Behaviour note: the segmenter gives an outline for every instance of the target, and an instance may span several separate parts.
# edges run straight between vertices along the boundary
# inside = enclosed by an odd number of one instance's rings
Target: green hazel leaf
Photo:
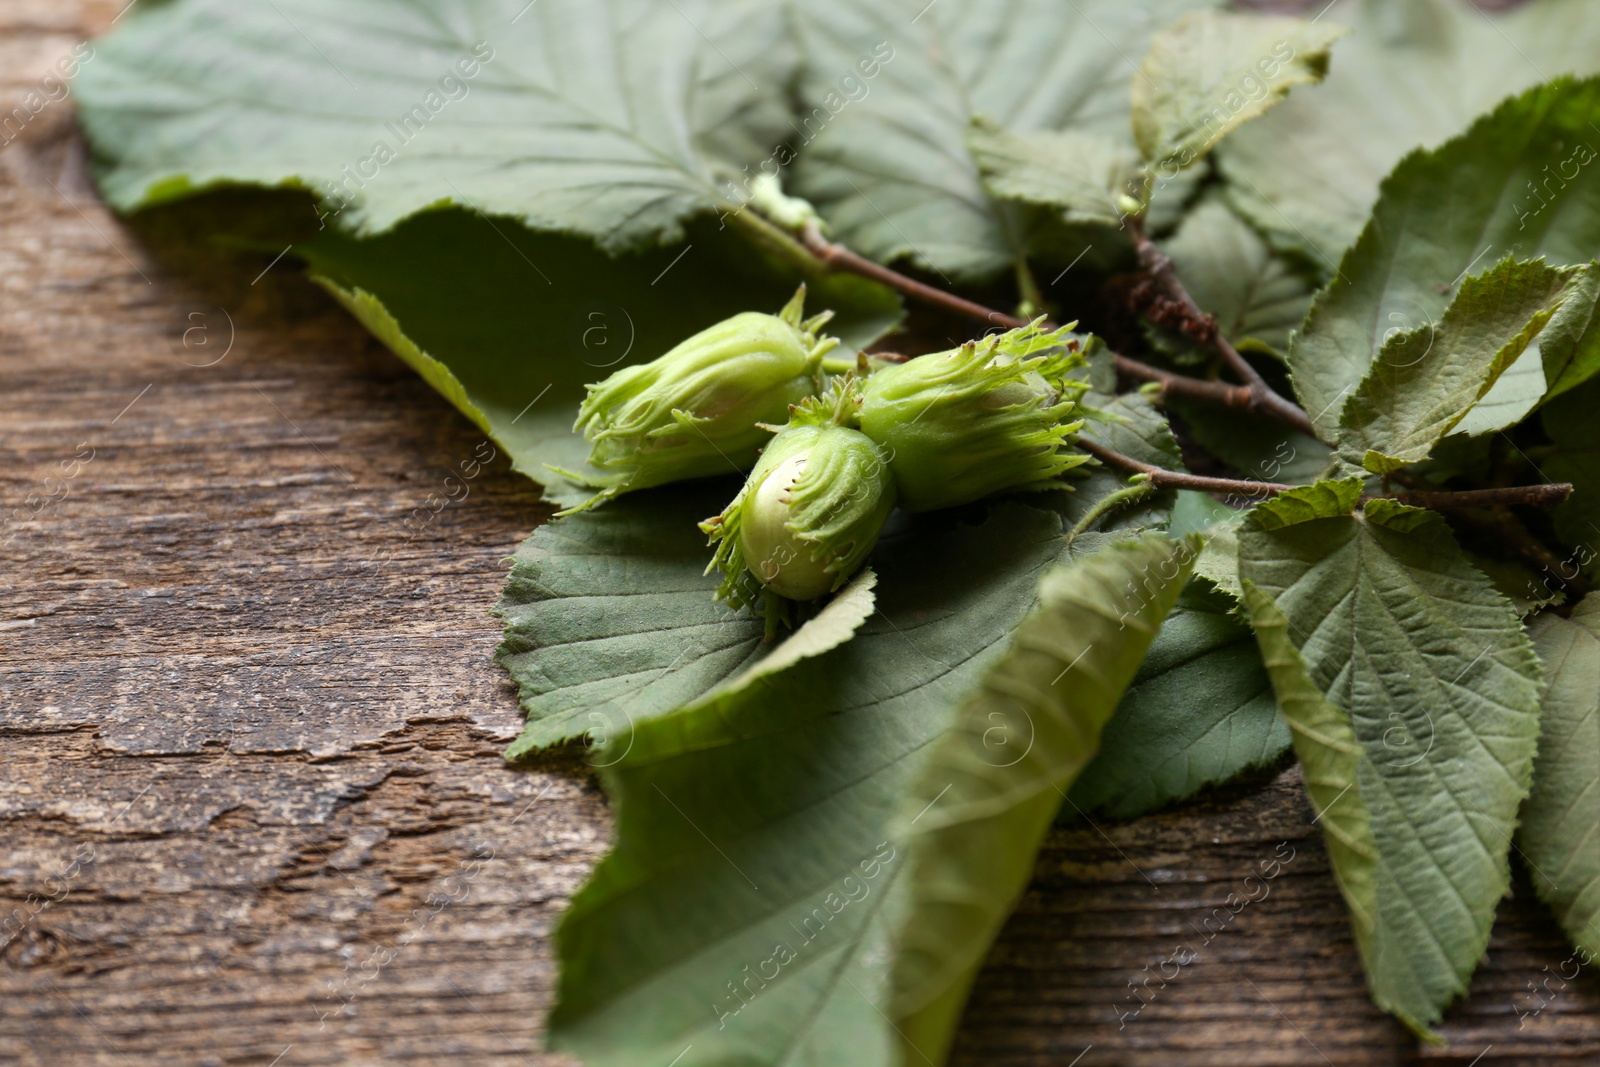
[[[1168,395],[1161,402],[1179,418],[1192,439],[1217,459],[1222,461],[1247,480],[1301,484],[1313,482],[1328,469],[1333,458],[1332,448],[1315,438],[1273,422],[1240,416],[1240,412]],[[1252,501],[1246,494],[1237,504],[1245,506]]]
[[[1069,792],[1071,803],[1061,810],[1064,821],[1082,812],[1102,811],[1114,818],[1130,818],[1189,797],[1205,787],[1234,779],[1248,770],[1276,763],[1290,747],[1289,729],[1277,714],[1270,685],[1250,629],[1232,615],[1235,601],[1191,579],[1163,626],[1100,738],[1100,750]]]
[[[1438,149],[1412,152],[1386,180],[1365,231],[1339,264],[1338,275],[1316,298],[1303,327],[1290,344],[1290,363],[1295,389],[1323,439],[1332,441],[1344,404],[1390,337],[1437,326],[1462,280],[1481,265],[1507,258],[1540,259],[1555,267],[1589,264],[1600,244],[1600,166],[1591,166],[1600,138],[1589,122],[1600,107],[1600,79],[1578,82],[1560,79],[1510,100]],[[1579,343],[1584,332],[1569,322],[1540,352],[1551,387],[1570,388],[1600,365]],[[1580,302],[1594,293],[1588,285],[1573,289],[1568,314],[1586,320],[1588,311]],[[1549,167],[1554,175],[1547,194],[1536,195],[1533,183]]]
[[[528,723],[505,757],[514,760],[563,741],[584,737],[592,747],[627,732],[639,722],[687,707],[700,708],[729,699],[763,679],[846,642],[874,611],[876,575],[868,567],[785,640],[773,645],[763,639],[764,623],[759,613],[734,611],[712,600],[717,581],[705,574],[709,550],[695,523],[726,496],[726,487],[715,484],[658,492],[542,525],[514,553],[505,591],[495,609],[506,630],[496,658],[517,683]]]
[[[1456,427],[1457,433],[1475,436],[1517,425],[1542,402],[1558,396],[1584,383],[1600,369],[1600,316],[1595,315],[1600,298],[1600,271],[1592,261],[1568,281],[1569,292],[1543,329],[1529,343],[1523,355],[1518,357]]]
[[[898,929],[893,977],[895,1025],[907,1047],[904,1062],[941,1062],[952,1038],[969,982],[1033,872],[1035,855],[1068,788],[1095,753],[1101,733],[1183,586],[1198,543],[1154,536],[1115,544],[1052,569],[1040,584],[1038,605],[1017,629],[1005,656],[991,667],[931,752],[904,809],[908,900]]]
[[[1312,686],[1347,718],[1360,755],[1354,792],[1367,810],[1380,863],[1374,876],[1375,934],[1363,954],[1376,1002],[1423,1034],[1467,982],[1485,950],[1496,906],[1509,886],[1508,851],[1519,805],[1527,794],[1538,730],[1539,662],[1513,605],[1465,559],[1444,521],[1434,513],[1375,498],[1358,514],[1343,514],[1360,484],[1358,478],[1285,494],[1256,510],[1240,535],[1240,573],[1281,611]],[[1281,650],[1262,643],[1276,684]],[[1253,618],[1272,620],[1252,604]]]
[[[1236,513],[1237,517],[1217,523],[1205,532],[1205,544],[1194,565],[1195,575],[1206,580],[1220,594],[1228,598],[1236,605],[1240,600],[1241,592],[1238,574],[1238,528],[1245,513]]]
[[[1235,610],[1242,596],[1238,573],[1238,529],[1243,517],[1242,512],[1238,518],[1218,523],[1205,532],[1205,544],[1193,567],[1196,577],[1205,579],[1216,592],[1230,601],[1229,611]]]
[[[600,477],[587,463],[589,445],[571,429],[586,385],[625,366],[654,359],[694,332],[742,310],[778,311],[805,276],[759,252],[735,233],[704,220],[689,227],[687,246],[609,257],[583,239],[531,232],[518,225],[458,211],[435,211],[407,220],[381,237],[359,240],[330,229],[293,247],[323,284],[367,327],[506,450],[516,469],[544,485],[546,499],[569,507],[590,499],[594,491],[550,470],[550,466]],[[807,310],[837,312],[828,330],[858,347],[879,336],[898,320],[898,298],[882,287],[850,276],[818,274],[808,278]],[[723,279],[717,286],[703,283],[708,275]]]
[[[1539,353],[1540,341],[1537,335],[1530,338],[1525,350],[1499,376],[1480,399],[1468,409],[1451,431],[1456,435],[1479,436],[1510,428],[1519,424],[1537,407],[1549,390]],[[1547,323],[1540,335],[1550,330]]]
[[[1030,235],[1015,212],[991,200],[966,141],[972,119],[983,114],[1017,135],[1064,129],[1127,138],[1129,57],[1141,55],[1154,31],[1184,11],[1211,5],[1204,0],[1165,0],[1134,6],[1114,0],[1003,0],[980,4],[927,4],[925,0],[887,0],[869,5],[846,0],[814,0],[793,7],[805,71],[788,147],[800,155],[792,190],[817,205],[838,239],[880,263],[906,258],[955,282],[983,278],[1009,269],[1029,251]]]
[[[1149,398],[1138,392],[1110,395],[1091,390],[1084,395],[1079,404],[1087,418],[1079,436],[1140,461],[1174,470],[1184,470],[1181,452],[1166,417]]]
[[[718,701],[726,701],[761,680],[788,668],[798,662],[824,653],[848,641],[875,611],[876,573],[869,567],[864,567],[813,616],[802,623],[797,630],[753,664],[718,685],[703,697],[685,706],[685,710],[698,710]]]
[[[1456,427],[1457,434],[1480,435],[1518,425],[1543,401],[1555,398],[1589,380],[1600,368],[1600,316],[1595,315],[1600,298],[1600,270],[1591,262],[1569,281],[1569,293],[1544,328],[1530,342],[1525,353],[1517,359]]]
[[[1596,313],[1600,298],[1600,265],[1592,261],[1570,284],[1571,292],[1538,338],[1540,377],[1546,381],[1546,398],[1555,397],[1586,382],[1600,370],[1600,317]]]
[[[1240,596],[1237,566],[1237,529],[1247,513],[1220,502],[1208,494],[1187,490],[1174,492],[1174,502],[1167,532],[1170,537],[1179,538],[1193,533],[1203,535],[1204,544],[1193,566],[1193,573],[1204,580],[1218,593],[1236,603]]]
[[[1596,379],[1555,400],[1542,411],[1542,425],[1555,446],[1539,465],[1539,472],[1548,481],[1573,483],[1575,492],[1552,513],[1556,531],[1563,543],[1586,554],[1585,567],[1596,557],[1595,545],[1600,545],[1600,420],[1595,419],[1596,405],[1600,403],[1600,379]]]
[[[1191,533],[1208,533],[1219,525],[1224,525],[1243,517],[1243,513],[1217,500],[1209,494],[1190,490],[1180,490],[1176,492],[1169,532],[1172,537],[1181,537]]]
[[[1600,597],[1589,596],[1579,603],[1567,620],[1546,611],[1530,626],[1533,643],[1544,665],[1545,682],[1538,754],[1535,763],[1532,790],[1524,806],[1517,838],[1539,895],[1552,909],[1573,944],[1587,954],[1586,964],[1600,951],[1600,791],[1596,789],[1600,759]]]
[[[1079,401],[1079,411],[1086,419],[1078,435],[1143,462],[1173,470],[1184,470],[1181,453],[1166,417],[1147,396],[1137,393],[1113,395],[1089,389]],[[1070,494],[1040,494],[1030,499],[1038,505],[1056,507],[1071,530],[1110,494],[1129,488],[1129,473],[1095,462],[1075,469],[1069,478]],[[1091,524],[1095,529],[1133,531],[1165,528],[1176,496],[1171,491],[1159,491],[1122,506]],[[1053,496],[1049,505],[1043,502]]]
[[[512,760],[562,741],[587,736],[593,745],[627,734],[632,726],[690,703],[742,671],[758,672],[766,661],[763,620],[757,613],[733,611],[712,600],[718,579],[704,573],[711,554],[696,522],[719,509],[736,482],[731,479],[631,494],[601,508],[562,518],[539,527],[515,552],[505,590],[495,609],[506,629],[496,657],[517,683],[528,721],[525,730],[505,755]]]
[[[1359,500],[1364,485],[1358,476],[1334,481],[1325,481],[1284,491],[1263,502],[1250,512],[1249,521],[1251,526],[1262,531],[1271,532],[1319,519],[1351,516]]]
[[[1329,15],[1351,25],[1325,81],[1313,91],[1297,93],[1270,114],[1236,132],[1216,152],[1230,198],[1278,249],[1296,251],[1330,278],[1371,214],[1383,178],[1418,145],[1439,145],[1509,95],[1566,72],[1585,76],[1600,71],[1600,29],[1587,0],[1536,0],[1496,14],[1457,0],[1343,0]],[[1567,157],[1575,142],[1568,142],[1567,152],[1519,174],[1508,196],[1536,204],[1524,181],[1544,179],[1539,167]],[[1476,224],[1460,221],[1453,229],[1476,234]],[[1467,265],[1462,262],[1440,280],[1447,282]],[[1411,314],[1403,305],[1383,310]],[[1484,155],[1471,168],[1475,179]],[[1584,138],[1600,147],[1590,130]]]
[[[1291,622],[1266,593],[1245,582],[1244,595],[1279,714],[1290,729],[1306,790],[1321,825],[1334,877],[1349,910],[1355,939],[1369,974],[1369,982],[1381,1006],[1405,1019],[1413,1029],[1424,1030],[1432,1006],[1417,997],[1422,988],[1406,982],[1403,972],[1393,978],[1378,965],[1396,963],[1392,955],[1379,950],[1400,939],[1387,929],[1379,936],[1378,869],[1382,861],[1360,784],[1362,764],[1368,761],[1347,713],[1326,700],[1310,678],[1290,633]]]
[[[1434,445],[1460,423],[1572,294],[1569,284],[1584,271],[1578,268],[1556,269],[1541,262],[1507,258],[1482,274],[1467,277],[1440,321],[1388,337],[1366,376],[1342,408],[1338,444],[1347,461],[1383,475],[1429,457]]]
[[[796,65],[778,6],[756,2],[588,0],[432,0],[398,5],[380,0],[346,0],[333,18],[325,5],[306,0],[242,6],[223,0],[183,0],[136,12],[97,45],[97,55],[75,87],[107,201],[123,212],[229,182],[304,187],[323,198],[333,223],[370,236],[443,201],[525,221],[531,228],[587,235],[612,252],[678,240],[688,217],[744,201],[742,166],[762,160],[788,131],[785,89]]]
[[[1347,30],[1335,24],[1247,12],[1196,11],[1156,34],[1132,84],[1132,125],[1135,141],[1153,173],[1164,174],[1195,164],[1229,133],[1279,104],[1294,86],[1319,82],[1327,73],[1330,47]]]
[[[1069,491],[1019,494],[1018,498],[1035,507],[1051,509],[1060,515],[1067,530],[1072,530],[1109,496],[1129,489],[1127,473],[1103,466],[1087,465],[1072,472]],[[1170,521],[1175,494],[1169,491],[1160,491],[1124,501],[1109,512],[1103,512],[1091,522],[1089,531],[1078,535],[1076,542],[1081,549],[1104,535],[1113,533],[1132,534],[1166,529]]]
[[[1138,171],[1138,158],[1126,141],[1107,134],[1080,130],[1047,131],[1021,135],[1013,133],[988,120],[976,119],[968,133],[968,146],[987,191],[992,197],[1057,207],[1065,221],[1119,227],[1127,211],[1120,200],[1129,194]]]
[[[1199,307],[1216,318],[1221,335],[1255,352],[1265,348],[1278,358],[1288,349],[1290,332],[1299,326],[1310,306],[1312,287],[1243,220],[1218,197],[1207,197],[1184,218],[1177,231],[1163,246],[1177,274]]]
[[[900,1063],[886,1011],[891,934],[902,915],[894,901],[904,892],[904,846],[892,829],[928,756],[989,668],[1004,655],[1045,574],[1062,556],[1061,522],[1054,514],[1001,503],[977,526],[948,513],[922,516],[887,535],[876,558],[878,609],[852,640],[694,711],[640,722],[601,751],[602,776],[616,812],[616,844],[568,909],[557,934],[562,970],[550,1042],[595,1067],[638,1064],[829,1063],[887,1067]]]

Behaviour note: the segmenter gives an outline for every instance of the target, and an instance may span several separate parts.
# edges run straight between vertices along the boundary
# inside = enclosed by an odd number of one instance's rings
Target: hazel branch
[[[1080,437],[1076,442],[1076,446],[1110,466],[1148,476],[1150,484],[1159,488],[1186,489],[1210,493],[1253,496],[1270,496],[1295,487],[1289,484],[1203,476],[1168,470],[1130,457],[1092,441]]]
[[[1114,354],[1114,364],[1117,371],[1126,377],[1159,384],[1161,395],[1175,395],[1188,397],[1246,411],[1254,406],[1254,399],[1248,388],[1217,381],[1194,378],[1167,371],[1119,354]]]
[[[1129,219],[1129,227],[1141,265],[1169,299],[1175,302],[1189,318],[1210,325],[1203,340],[1219,353],[1227,364],[1242,381],[1250,396],[1249,408],[1270,416],[1314,437],[1315,429],[1305,411],[1276,392],[1225,336],[1215,328],[1215,320],[1200,309],[1177,276],[1171,261],[1150,239],[1145,231],[1142,218],[1136,216]]]
[[[1374,494],[1363,499],[1393,499],[1400,503],[1442,510],[1504,506],[1553,507],[1569,497],[1574,487],[1569,483],[1548,484],[1459,491],[1416,491],[1393,494]],[[1160,488],[1187,489],[1203,492],[1252,497],[1270,496],[1297,487],[1289,484],[1252,480],[1209,477],[1168,470],[1130,457],[1090,440],[1079,438],[1075,445],[1110,466],[1148,476],[1151,484]]]
[[[1410,491],[1388,495],[1399,502],[1419,507],[1452,509],[1472,507],[1523,506],[1542,508],[1552,508],[1565,501],[1573,491],[1572,483],[1544,483],[1546,484],[1456,491]]]
[[[993,309],[929,285],[870,260],[823,236],[813,222],[798,231],[799,243],[810,254],[831,269],[866,277],[892,288],[908,298],[991,325],[1016,328],[1027,324],[1027,320]],[[1117,370],[1127,378],[1158,383],[1163,395],[1175,395],[1268,415],[1314,436],[1309,419],[1301,409],[1278,396],[1261,380],[1262,394],[1249,385],[1239,386],[1172,373],[1119,354],[1114,356]],[[1250,367],[1235,353],[1243,366]],[[1171,276],[1169,261],[1166,273]]]
[[[807,222],[799,232],[800,243],[814,256],[832,269],[853,273],[879,282],[913,299],[989,324],[1015,328],[1027,325],[1028,321],[982,305],[914,279],[863,257],[843,245],[830,241],[822,235],[815,222]]]

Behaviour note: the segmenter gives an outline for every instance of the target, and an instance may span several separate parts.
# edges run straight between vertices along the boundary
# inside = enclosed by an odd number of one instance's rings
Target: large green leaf
[[[697,710],[715,703],[728,701],[752,686],[806,659],[821,655],[846,642],[876,610],[875,586],[877,574],[869,567],[863,567],[850,581],[815,612],[800,622],[797,629],[756,661],[725,680],[704,696],[685,706],[684,711]]]
[[[1083,398],[1082,405],[1093,412],[1081,432],[1082,437],[1142,462],[1175,470],[1183,470],[1181,453],[1166,417],[1149,398],[1137,392],[1113,395],[1090,390]]]
[[[1507,259],[1484,273],[1468,277],[1438,324],[1430,324],[1389,337],[1363,380],[1343,406],[1338,440],[1347,461],[1383,475],[1428,457],[1436,443],[1455,428],[1521,354],[1569,296],[1569,286],[1580,268],[1554,269],[1542,263]]]
[[[792,145],[801,152],[796,189],[817,204],[842,240],[880,262],[906,258],[958,281],[1007,270],[1027,253],[1030,238],[1013,214],[990,200],[967,144],[969,124],[984,115],[1017,135],[1064,128],[1128,139],[1129,79],[1153,32],[1184,11],[1212,5],[1202,0],[1164,0],[1135,6],[1112,0],[998,0],[980,4],[928,3],[924,0],[888,0],[868,5],[847,0],[815,0],[795,6],[806,71]],[[869,80],[861,64],[881,46],[892,55]]]
[[[1195,576],[1203,579],[1220,596],[1227,599],[1226,610],[1234,610],[1242,595],[1238,575],[1238,552],[1237,529],[1248,513],[1219,502],[1208,494],[1182,489],[1176,493],[1168,529],[1169,535],[1176,537],[1198,532],[1204,539],[1204,546],[1192,566]],[[1186,601],[1196,601],[1217,606],[1223,603],[1197,593],[1180,601],[1180,610]]]
[[[897,937],[893,981],[895,1026],[907,1046],[904,1062],[940,1061],[949,1046],[972,975],[1032,873],[1036,852],[1067,789],[1097,749],[1100,733],[1185,582],[1197,545],[1154,537],[1118,543],[1052,570],[1041,583],[1038,608],[1018,627],[1006,655],[992,667],[957,716],[952,729],[933,746],[906,810],[907,898]]]
[[[1190,212],[1164,247],[1181,281],[1202,310],[1216,318],[1220,332],[1237,346],[1258,350],[1263,346],[1279,353],[1287,351],[1290,332],[1302,322],[1311,301],[1311,286],[1262,240],[1260,236],[1219,198],[1208,197]]]
[[[1074,805],[1063,809],[1063,816],[1098,810],[1126,819],[1190,796],[1205,787],[1230,780],[1246,770],[1276,762],[1290,746],[1290,732],[1278,717],[1252,632],[1232,615],[1232,601],[1191,582],[1169,615],[1100,740],[1100,751],[1068,793]]]
[[[304,0],[246,7],[213,0],[180,0],[131,15],[103,44],[80,87],[85,125],[96,148],[102,188],[113,205],[128,211],[228,183],[301,187],[324,199],[321,214],[308,202],[292,249],[354,315],[510,453],[515,468],[546,485],[548,499],[570,506],[591,494],[545,466],[585,472],[586,447],[569,429],[582,386],[619,366],[652,358],[692,332],[740,310],[777,310],[802,279],[812,284],[811,311],[832,305],[847,343],[864,344],[892,324],[897,298],[879,286],[833,275],[767,229],[690,220],[748,195],[724,178],[765,154],[787,126],[786,87],[796,67],[781,11],[753,0],[663,6],[636,0],[465,3],[460,0],[356,1],[334,16]],[[424,210],[451,202],[472,206],[476,214]],[[416,131],[403,128],[407,108],[420,100]],[[686,238],[681,248],[646,250],[673,236]]]
[[[1438,1020],[1443,1006],[1462,991],[1485,949],[1496,905],[1509,885],[1508,851],[1519,805],[1527,792],[1538,729],[1539,663],[1512,604],[1466,561],[1443,521],[1433,513],[1377,499],[1352,514],[1361,483],[1354,479],[1286,492],[1256,509],[1240,536],[1240,576],[1274,601],[1315,689],[1346,716],[1362,756],[1355,790],[1368,811],[1380,864],[1376,876],[1377,933],[1365,956],[1377,1002],[1419,1030]],[[1271,663],[1282,650],[1264,646]]]
[[[505,754],[510,760],[582,735],[591,746],[603,746],[646,720],[666,714],[729,707],[742,692],[805,659],[820,655],[848,641],[875,610],[875,572],[865,567],[841,591],[777,644],[764,638],[765,621],[754,612],[732,610],[711,598],[717,582],[704,574],[709,549],[688,510],[707,496],[690,492],[681,500],[628,501],[596,522],[589,512],[544,525],[520,547],[496,613],[505,621],[505,635],[496,657],[519,684],[528,718],[524,731]]]
[[[1126,212],[1121,197],[1128,193],[1137,170],[1137,156],[1125,140],[1109,134],[1079,130],[1046,131],[1020,136],[984,119],[973,123],[967,143],[987,189],[992,196],[1059,208],[1066,221],[1119,227]]]
[[[1540,465],[1540,471],[1547,480],[1571,482],[1575,491],[1554,513],[1555,530],[1567,546],[1584,551],[1583,565],[1587,566],[1600,556],[1600,478],[1600,420],[1595,419],[1596,405],[1600,403],[1600,380],[1593,380],[1581,388],[1555,400],[1542,413],[1542,424],[1556,447]]]
[[[1572,942],[1593,957],[1600,954],[1600,598],[1589,596],[1579,603],[1567,620],[1546,611],[1532,625],[1532,638],[1544,665],[1546,686],[1532,790],[1525,806],[1518,836],[1538,894],[1552,907]]]
[[[1331,441],[1342,406],[1390,336],[1431,328],[1439,321],[1463,278],[1477,267],[1510,256],[1529,260],[1543,255],[1554,266],[1589,263],[1600,248],[1600,168],[1577,163],[1590,140],[1600,143],[1590,123],[1600,104],[1600,81],[1559,80],[1511,100],[1439,149],[1412,153],[1390,175],[1364,232],[1340,263],[1338,277],[1318,296],[1304,326],[1291,344],[1290,361],[1296,390],[1323,438]],[[1583,371],[1568,367],[1570,354],[1564,345],[1541,351],[1548,379],[1571,384],[1582,380]],[[1544,178],[1546,166],[1560,172],[1545,204],[1528,183]]]
[[[789,130],[784,91],[795,63],[778,6],[748,0],[653,3],[648,0],[344,0],[335,10],[311,0],[280,0],[262,5],[215,0],[182,0],[142,6],[101,43],[76,86],[107,201],[125,211],[223,183],[303,186],[327,198],[333,221],[371,235],[444,200],[523,220],[532,228],[585,234],[610,250],[640,248],[680,237],[686,217],[742,200],[740,167],[761,161]]]
[[[1353,27],[1353,33],[1336,47],[1331,71],[1322,86],[1296,94],[1270,114],[1233,134],[1217,152],[1233,200],[1278,247],[1302,252],[1330,277],[1368,219],[1382,179],[1411,149],[1444,141],[1507,96],[1564,73],[1587,75],[1600,69],[1600,21],[1594,20],[1588,0],[1534,0],[1507,14],[1488,14],[1461,0],[1344,0],[1326,14]],[[1507,189],[1512,199],[1531,200],[1523,180],[1542,180],[1542,160]],[[1475,234],[1477,221],[1460,220],[1459,229]],[[1443,278],[1447,281],[1466,265],[1461,262]],[[1412,312],[1400,304],[1383,311]],[[1600,147],[1587,130],[1582,137]]]
[[[1280,103],[1294,86],[1319,82],[1327,72],[1330,46],[1346,31],[1339,25],[1249,12],[1198,11],[1188,14],[1155,36],[1132,84],[1132,120],[1135,141],[1155,174],[1191,166],[1234,130]]]
[[[545,464],[584,471],[588,447],[571,429],[584,384],[600,380],[621,366],[650,360],[697,330],[742,310],[778,311],[803,276],[708,221],[689,227],[689,247],[607,256],[585,239],[533,233],[514,223],[451,211],[424,213],[373,239],[354,239],[330,229],[294,247],[328,288],[373,332],[506,449],[516,469],[544,485],[547,499],[570,505],[588,498],[593,492],[554,473]],[[898,300],[885,289],[850,276],[812,274],[807,309],[833,308],[842,316],[829,326],[853,344],[862,344],[884,332],[898,318]]]
[[[1600,289],[1600,271],[1591,261],[1590,268],[1571,281],[1569,294],[1538,340],[1541,376],[1546,381],[1546,396],[1554,397],[1583,384],[1600,371]]]
[[[1306,789],[1321,824],[1334,876],[1351,915],[1353,932],[1369,974],[1369,981],[1380,1006],[1401,1015],[1413,1028],[1423,1028],[1432,1006],[1415,995],[1423,991],[1404,982],[1403,963],[1398,976],[1389,974],[1393,956],[1379,954],[1403,939],[1386,927],[1379,933],[1380,919],[1392,919],[1393,911],[1380,911],[1377,898],[1381,856],[1360,782],[1363,765],[1370,762],[1352,727],[1349,714],[1327,701],[1309,676],[1290,633],[1291,621],[1265,592],[1247,582],[1244,595],[1281,716],[1291,730]]]
[[[891,828],[935,744],[980,679],[1003,654],[1043,575],[1062,555],[1061,522],[1053,513],[1002,503],[978,526],[948,514],[921,517],[888,536],[875,557],[879,610],[851,641],[695,711],[644,721],[611,738],[596,758],[615,804],[617,845],[574,899],[558,933],[563,969],[551,1041],[597,1065],[762,1063],[848,1063],[862,1067],[896,1064],[895,1036],[886,1021],[890,936],[897,912],[885,906],[901,889],[904,847]]]
[[[1312,482],[1327,470],[1333,457],[1332,449],[1316,439],[1275,422],[1239,418],[1236,412],[1219,406],[1168,396],[1162,402],[1180,418],[1188,436],[1247,480],[1254,481],[1299,484]],[[1246,507],[1262,498],[1265,492],[1241,493],[1232,503],[1238,507]]]
[[[497,658],[517,682],[528,718],[526,730],[506,754],[511,758],[584,734],[596,743],[628,731],[631,725],[672,710],[702,695],[762,655],[764,624],[753,612],[734,612],[712,600],[718,578],[704,574],[711,553],[696,523],[719,510],[738,485],[731,479],[630,495],[597,509],[557,520],[538,528],[513,555],[510,577],[496,611],[506,625]]]

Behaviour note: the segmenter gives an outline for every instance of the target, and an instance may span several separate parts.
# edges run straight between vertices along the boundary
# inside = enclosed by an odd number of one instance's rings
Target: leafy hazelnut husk
[[[840,588],[863,565],[895,503],[895,488],[881,449],[854,426],[861,403],[857,382],[847,375],[824,397],[810,399],[796,406],[787,425],[779,429],[740,492],[723,512],[700,525],[717,548],[706,573],[717,567],[725,577],[715,596],[737,609],[764,599],[770,634],[789,613],[789,602],[816,599]]]
[[[625,492],[682,480],[750,470],[770,435],[758,424],[783,420],[792,406],[820,392],[824,382],[821,360],[839,341],[819,332],[832,316],[832,311],[803,319],[804,285],[778,315],[742,312],[696,334],[649,363],[623,368],[602,382],[589,386],[574,428],[593,443],[589,463],[607,473],[596,478],[552,467],[557,472],[600,490],[595,497],[561,514],[584,510]]]
[[[1087,385],[1069,374],[1085,364],[1070,335],[1071,325],[1049,332],[1036,323],[873,372],[862,386],[861,430],[886,450],[903,509],[920,512],[958,506],[1002,491],[1066,488],[1065,473],[1090,459],[1071,447],[1082,422],[1076,403]]]

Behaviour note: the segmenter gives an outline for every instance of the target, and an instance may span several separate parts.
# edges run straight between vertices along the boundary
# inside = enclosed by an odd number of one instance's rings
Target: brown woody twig
[[[1119,354],[1114,356],[1117,371],[1130,378],[1159,383],[1162,394],[1184,396],[1241,410],[1251,410],[1279,419],[1314,437],[1314,431],[1303,410],[1277,395],[1224,338],[1216,337],[1231,365],[1241,368],[1247,384],[1239,386],[1172,373]],[[931,286],[861,256],[844,245],[828,240],[813,223],[808,223],[799,233],[800,244],[827,267],[876,280],[912,299],[988,324],[1014,328],[1026,325],[1028,321]],[[1158,259],[1151,261],[1173,285],[1178,285],[1169,261],[1145,239],[1144,243]],[[1183,299],[1194,314],[1203,315],[1184,291]]]
[[[1573,491],[1572,483],[1544,483],[1546,484],[1454,491],[1411,491],[1388,495],[1391,499],[1418,507],[1441,508],[1454,508],[1512,506],[1551,508],[1565,501]]]
[[[1270,416],[1293,427],[1310,436],[1316,436],[1312,422],[1303,409],[1278,394],[1222,333],[1214,328],[1214,319],[1200,309],[1176,275],[1171,261],[1146,235],[1141,217],[1129,219],[1130,231],[1142,266],[1170,300],[1174,301],[1190,319],[1212,324],[1212,328],[1203,332],[1205,338],[1243,382],[1250,395],[1249,408]]]
[[[1289,484],[1202,476],[1169,470],[1132,458],[1100,444],[1081,437],[1075,443],[1077,447],[1101,460],[1108,465],[1148,476],[1151,484],[1160,488],[1187,489],[1210,493],[1257,496],[1273,495],[1296,487]]]
[[[993,325],[1015,328],[1027,325],[1029,321],[987,307],[914,279],[862,257],[845,246],[830,241],[823,236],[814,222],[808,222],[799,233],[801,243],[809,252],[831,268],[866,277],[895,289],[908,297]]]
[[[1573,490],[1571,483],[1546,483],[1548,484],[1459,491],[1414,491],[1402,493],[1369,495],[1362,499],[1392,499],[1405,504],[1444,510],[1506,506],[1553,507],[1567,498]],[[1090,440],[1079,438],[1075,445],[1108,465],[1148,476],[1151,483],[1161,488],[1186,489],[1212,493],[1259,497],[1274,495],[1298,487],[1288,484],[1245,479],[1216,478],[1168,470],[1133,458]]]
[[[1247,388],[1226,383],[1189,377],[1169,372],[1119,354],[1113,354],[1116,371],[1127,377],[1158,384],[1162,395],[1175,395],[1189,397],[1236,409],[1250,409],[1254,403],[1253,396]]]

